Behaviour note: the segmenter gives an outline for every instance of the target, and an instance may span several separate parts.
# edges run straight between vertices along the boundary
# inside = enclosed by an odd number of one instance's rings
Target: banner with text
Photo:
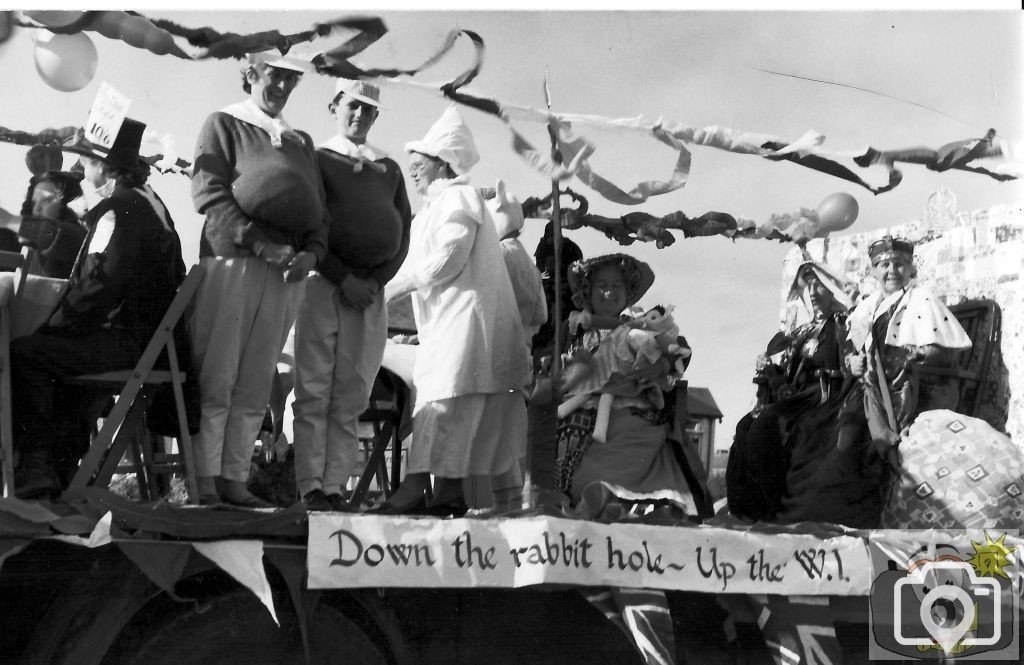
[[[307,561],[309,588],[384,587],[519,587],[547,583],[672,589],[706,592],[821,595],[866,595],[870,586],[870,560],[865,542],[859,537],[842,535],[823,537],[808,534],[760,533],[705,526],[660,526],[624,523],[606,524],[541,516],[515,519],[462,519],[448,520],[310,513]]]

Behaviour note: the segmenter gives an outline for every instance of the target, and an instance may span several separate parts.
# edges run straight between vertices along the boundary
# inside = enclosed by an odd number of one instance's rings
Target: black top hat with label
[[[62,146],[64,151],[87,156],[100,160],[113,167],[130,168],[137,166],[140,158],[139,152],[144,131],[146,127],[145,123],[129,118],[125,118],[119,128],[117,135],[109,149],[86,139],[83,132],[77,132],[69,144]]]

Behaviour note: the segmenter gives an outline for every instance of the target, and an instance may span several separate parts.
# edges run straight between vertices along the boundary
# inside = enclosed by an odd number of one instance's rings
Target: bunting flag
[[[111,529],[113,514],[108,511],[101,519],[97,521],[91,534],[86,538],[74,535],[57,535],[51,537],[54,539],[71,544],[75,544],[90,548],[100,547],[108,544],[112,542]]]
[[[134,542],[127,540],[118,540],[116,544],[119,550],[131,561],[155,584],[172,598],[179,601],[184,600],[175,593],[176,582],[181,578],[191,553],[191,547],[186,543],[175,543],[167,541],[157,542]]]
[[[201,554],[214,563],[242,585],[251,590],[267,608],[276,624],[280,626],[273,603],[272,593],[263,564],[263,542],[259,540],[220,540],[209,542],[193,542],[192,546]]]
[[[26,548],[33,540],[25,538],[11,538],[6,536],[0,539],[0,569],[2,569],[4,562],[9,558],[16,555]]]

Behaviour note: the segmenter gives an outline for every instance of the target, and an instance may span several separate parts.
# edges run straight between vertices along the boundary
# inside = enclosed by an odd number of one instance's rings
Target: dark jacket
[[[179,240],[165,207],[150,187],[131,188],[118,184],[111,195],[88,212],[84,220],[89,230],[87,254],[72,276],[71,286],[50,321],[51,326],[85,330],[106,327],[123,330],[142,346],[148,342],[173,298],[185,272]]]

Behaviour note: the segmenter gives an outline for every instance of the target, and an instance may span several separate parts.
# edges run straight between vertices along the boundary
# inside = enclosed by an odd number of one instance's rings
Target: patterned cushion
[[[1024,522],[1024,456],[1006,435],[997,431],[984,421],[945,410],[923,412],[915,421],[900,446],[903,468],[901,478],[883,516],[885,526],[893,528],[953,528],[984,527],[1019,528]]]

